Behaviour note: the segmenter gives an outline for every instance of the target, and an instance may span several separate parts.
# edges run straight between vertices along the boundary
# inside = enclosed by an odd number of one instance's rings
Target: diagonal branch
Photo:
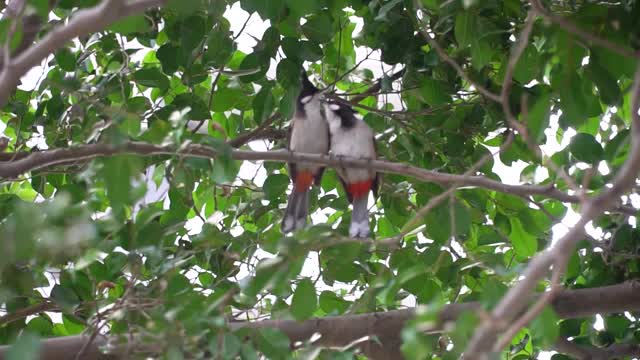
[[[560,276],[564,273],[568,259],[573,252],[577,242],[584,237],[586,225],[611,207],[626,192],[634,186],[637,176],[640,171],[640,117],[638,113],[640,102],[640,65],[638,67],[631,92],[632,99],[631,104],[632,121],[631,128],[631,150],[629,156],[613,181],[611,187],[605,189],[601,194],[585,203],[582,209],[580,219],[574,227],[563,237],[550,247],[533,258],[523,274],[523,279],[510,289],[494,309],[490,317],[479,326],[470,342],[466,352],[466,359],[485,359],[487,354],[494,345],[499,331],[503,330],[501,324],[510,324],[517,315],[525,309],[538,281],[543,279],[552,263]]]
[[[0,106],[6,104],[10,95],[14,90],[20,78],[58,49],[63,47],[65,43],[77,37],[103,30],[112,23],[122,18],[142,12],[149,8],[162,5],[165,0],[138,0],[134,1],[118,0],[105,0],[94,7],[77,11],[66,25],[62,25],[54,28],[39,41],[11,59],[10,64],[5,64],[0,75]]]

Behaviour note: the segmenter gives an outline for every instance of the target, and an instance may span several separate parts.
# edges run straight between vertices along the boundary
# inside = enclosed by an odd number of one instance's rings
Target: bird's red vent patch
[[[368,196],[372,184],[372,180],[367,180],[365,181],[348,184],[347,190],[353,199],[357,199]]]
[[[312,173],[308,171],[303,171],[298,173],[297,173],[295,181],[295,191],[298,192],[302,192],[307,191],[312,184],[314,179]]]

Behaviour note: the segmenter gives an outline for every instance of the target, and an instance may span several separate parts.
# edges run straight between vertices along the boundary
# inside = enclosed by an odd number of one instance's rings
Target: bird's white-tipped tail
[[[309,200],[309,190],[305,191],[296,191],[295,188],[289,196],[287,206],[281,226],[281,231],[285,233],[305,228],[308,214]]]
[[[368,196],[364,196],[353,200],[353,208],[350,225],[349,232],[350,237],[355,238],[365,238],[369,237],[370,232],[369,225],[369,217],[367,204],[368,202]]]

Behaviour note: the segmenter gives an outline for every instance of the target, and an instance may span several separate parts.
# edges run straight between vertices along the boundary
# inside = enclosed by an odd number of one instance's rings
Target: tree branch
[[[501,324],[510,324],[519,313],[525,309],[538,281],[545,276],[550,266],[554,263],[554,271],[558,271],[561,276],[564,272],[568,259],[573,252],[576,244],[584,235],[585,231],[584,226],[607,210],[626,192],[634,186],[637,176],[640,171],[640,118],[638,114],[640,99],[640,66],[638,66],[631,92],[631,111],[632,115],[631,132],[631,147],[630,154],[622,167],[613,180],[611,187],[605,189],[600,195],[585,202],[582,209],[579,221],[566,235],[544,251],[533,258],[522,275],[523,279],[508,291],[492,312],[491,316],[479,326],[470,342],[465,355],[465,359],[485,359],[487,354],[494,345],[499,331],[503,330]]]
[[[46,302],[39,303],[7,314],[0,317],[0,326],[3,326],[17,320],[33,315],[48,311],[53,311],[59,308],[58,306],[48,301],[44,301]]]
[[[232,150],[231,157],[235,160],[287,162],[310,162],[334,167],[343,166],[358,168],[365,168],[387,173],[392,173],[412,177],[421,181],[437,183],[443,185],[453,185],[477,187],[520,196],[528,196],[537,195],[558,200],[563,202],[574,203],[579,202],[579,198],[561,191],[550,185],[514,185],[506,184],[481,176],[468,176],[457,174],[449,174],[389,161],[351,158],[338,158],[326,155],[299,153],[294,153],[286,151],[256,151]],[[34,152],[27,155],[23,153],[5,153],[0,159],[10,159],[14,157],[18,160],[0,162],[0,179],[6,180],[15,178],[27,172],[62,164],[121,154],[134,154],[142,156],[150,156],[159,155],[196,157],[213,159],[220,155],[218,150],[208,146],[194,144],[177,149],[172,146],[163,146],[140,142],[130,142],[118,146],[107,144],[92,144]],[[624,212],[637,212],[632,208],[620,208]]]
[[[357,104],[363,100],[367,97],[375,94],[380,91],[382,87],[382,83],[383,79],[381,78],[376,81],[373,85],[368,88],[363,92],[350,98],[349,102],[353,104]],[[400,78],[404,75],[405,69],[403,68],[389,76],[389,81],[394,81]]]
[[[233,322],[229,324],[231,330],[248,329],[277,328],[288,336],[292,344],[309,340],[316,332],[322,336],[313,343],[318,346],[333,347],[341,347],[366,336],[377,336],[383,346],[374,341],[367,341],[357,345],[370,359],[389,359],[386,347],[390,344],[399,345],[401,331],[408,320],[414,319],[415,308],[383,312],[329,317],[308,320],[301,322],[293,320],[268,320],[253,322]],[[570,290],[561,291],[551,304],[560,318],[566,319],[628,311],[640,311],[640,284],[636,282],[627,282],[621,284],[597,288]],[[88,339],[87,335],[65,337],[42,340],[42,360],[66,358],[78,352]],[[454,321],[463,313],[469,311],[478,312],[482,306],[476,302],[466,303],[445,305],[440,311],[436,322],[420,329],[432,333],[442,332],[447,323]],[[99,347],[108,344],[108,337],[98,336],[89,348],[85,359],[118,359],[117,350],[126,348],[126,346],[115,347],[116,354],[111,358],[98,353]],[[0,346],[0,360],[3,360],[9,346]]]
[[[54,28],[39,41],[11,59],[10,64],[5,64],[0,75],[0,106],[4,105],[15,88],[20,78],[35,66],[69,41],[77,37],[93,33],[102,30],[112,23],[120,19],[143,11],[149,8],[162,5],[165,0],[139,0],[135,1],[117,0],[105,0],[94,7],[77,11],[66,25],[62,25]]]
[[[258,127],[248,132],[242,134],[228,141],[227,144],[235,148],[239,148],[253,140],[258,138],[262,136],[266,133],[275,130],[271,128],[272,124],[280,118],[279,114],[275,113],[267,119]]]

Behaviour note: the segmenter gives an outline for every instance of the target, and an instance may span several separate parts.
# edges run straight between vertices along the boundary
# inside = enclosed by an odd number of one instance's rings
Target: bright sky
[[[265,30],[270,26],[268,21],[264,22],[255,13],[248,23],[242,35],[237,39],[238,49],[246,53],[252,52],[252,48],[256,43],[254,37],[260,39]],[[558,115],[552,115],[550,128],[546,130],[547,142],[541,147],[546,154],[552,154],[567,146],[575,131],[571,130],[565,132],[559,143],[556,139],[556,135],[558,128]],[[494,159],[494,172],[499,175],[502,181],[509,184],[520,184],[520,174],[526,165],[523,161],[519,161],[511,166],[504,165],[496,155]],[[239,177],[245,179],[254,178],[256,185],[261,186],[266,178],[266,172],[260,163],[244,162],[241,167]],[[156,187],[150,176],[153,172],[152,168],[147,171],[148,186],[149,190],[144,199],[136,207],[165,198],[168,187],[166,182]],[[225,16],[230,22],[232,31],[237,35],[249,15],[240,8],[239,3],[236,3],[226,11]],[[578,215],[570,209],[561,224],[556,224],[553,228],[553,240],[556,240],[567,232],[567,227],[577,223]],[[36,67],[25,76],[21,88],[26,89],[32,89],[37,86],[43,73],[43,67]],[[385,65],[381,67],[381,63],[375,59],[379,59],[379,54],[374,53],[371,60],[364,61],[361,67],[370,69],[376,77],[381,76],[383,70],[390,71],[390,67]],[[318,275],[318,267],[317,256],[311,254],[302,271],[302,276],[314,277]],[[313,223],[326,222],[327,216],[332,213],[329,209],[312,214]],[[203,223],[196,217],[188,222],[187,226],[192,234],[199,232]],[[255,150],[267,150],[271,145],[263,141],[255,141],[248,145]],[[602,231],[588,226],[588,232],[597,239],[602,239]],[[357,48],[357,62],[365,58],[367,51],[363,48]],[[354,35],[362,29],[362,22],[359,18],[351,17],[357,25]],[[275,71],[276,61],[272,61],[272,65],[267,74],[271,78],[275,78]],[[545,179],[548,175],[544,170],[535,175],[537,181]],[[554,352],[544,352],[538,359],[549,359]],[[640,197],[632,197],[634,207],[640,207]],[[262,251],[256,255],[261,258],[274,257],[270,254]],[[133,59],[140,59],[145,55],[146,51],[139,51]],[[391,98],[390,102],[400,109],[398,98]],[[596,329],[603,329],[602,319],[599,315]],[[216,222],[220,219],[220,214],[214,214],[209,221]],[[0,135],[4,134],[5,124],[0,121]],[[244,231],[240,228],[234,228],[231,233],[237,234]],[[139,44],[133,42],[128,45],[140,48]],[[248,276],[246,269],[238,277]],[[59,319],[59,314],[51,314],[54,319]],[[415,304],[415,300],[406,304],[410,306]],[[608,126],[605,118],[602,126]],[[48,293],[50,289],[43,289],[43,293]],[[351,288],[344,284],[343,289]],[[205,134],[207,126],[203,126]],[[601,171],[609,171],[600,167]],[[492,152],[498,149],[492,148]],[[373,204],[372,198],[369,204]]]

